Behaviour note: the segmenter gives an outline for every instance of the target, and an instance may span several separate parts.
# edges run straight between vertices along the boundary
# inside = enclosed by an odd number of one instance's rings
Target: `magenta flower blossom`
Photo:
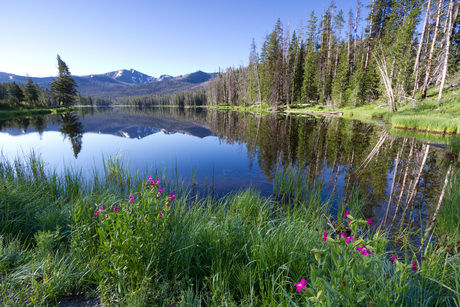
[[[294,284],[297,288],[297,292],[299,292],[300,293],[302,289],[306,289],[306,282],[305,278],[301,278],[303,279],[298,283],[294,283]]]
[[[417,271],[417,262],[413,262],[411,263],[412,265],[412,269],[413,271]]]
[[[341,233],[340,236],[340,238],[347,238],[347,234],[345,233]]]
[[[115,205],[114,204],[113,211],[115,212],[119,211],[118,210],[117,206]]]
[[[370,219],[367,219],[367,224],[370,225],[374,225],[375,223],[371,220],[373,219],[368,218]]]
[[[158,216],[161,217],[162,217],[162,212],[160,210]]]
[[[99,216],[99,212],[97,211],[95,211],[94,216]]]
[[[328,233],[326,232],[324,232],[323,240],[325,243],[328,237]]]
[[[362,252],[362,256],[363,254],[364,256],[372,254],[372,252],[370,250],[366,249],[364,245],[360,248],[357,248],[357,250]]]
[[[348,210],[346,210],[344,217],[346,219],[347,219],[349,214],[350,214]]]
[[[158,189],[158,194],[161,194],[164,190],[161,188]]]
[[[153,180],[150,182],[150,186],[151,184],[152,186],[156,184],[155,183]]]
[[[129,201],[135,201],[137,200],[133,197],[135,196],[129,196]]]
[[[170,193],[170,197],[172,201],[173,200],[175,199],[175,195],[172,193]]]
[[[346,243],[351,243],[352,241],[356,241],[356,239],[352,236],[354,235],[350,235],[350,236],[346,238]]]
[[[158,181],[157,179],[156,184],[159,185],[160,183],[159,179]]]
[[[99,206],[98,211],[103,211],[103,206]]]
[[[148,176],[148,180],[151,181],[153,181],[152,176]]]
[[[169,203],[166,203],[166,207],[169,208]]]
[[[395,260],[397,260],[397,255],[395,254],[396,255],[392,255],[394,256],[390,259],[391,263],[394,263]]]

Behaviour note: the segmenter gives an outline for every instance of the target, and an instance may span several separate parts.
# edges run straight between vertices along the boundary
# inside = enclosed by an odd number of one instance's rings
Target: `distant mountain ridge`
[[[155,95],[168,94],[172,94],[177,92],[194,90],[204,88],[206,88],[209,80],[218,74],[216,73],[207,73],[200,71],[174,77],[166,74],[162,75],[158,78],[150,76],[133,69],[123,69],[102,74],[98,74],[81,76],[72,76],[77,84],[80,95],[86,95],[109,98],[157,94]],[[15,82],[23,84],[27,82],[27,76],[22,76],[0,72],[0,82]],[[49,88],[52,81],[53,77],[30,77],[32,81],[37,83],[41,88]]]

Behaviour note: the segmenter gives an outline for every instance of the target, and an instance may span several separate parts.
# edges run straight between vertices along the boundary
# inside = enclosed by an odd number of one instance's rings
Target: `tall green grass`
[[[390,121],[393,127],[397,127],[409,129],[415,129],[417,130],[434,132],[451,134],[460,133],[460,118],[453,118],[437,116],[427,114],[425,115],[395,115],[391,117]]]
[[[458,306],[460,301],[460,262],[455,246],[429,243],[419,249],[407,242],[396,249],[391,248],[387,233],[378,232],[368,222],[362,211],[366,201],[357,191],[339,205],[338,213],[330,213],[330,203],[321,200],[319,184],[306,184],[302,174],[292,169],[277,173],[273,197],[262,197],[259,192],[249,189],[231,194],[219,199],[209,197],[199,198],[187,193],[159,172],[151,180],[128,172],[119,160],[108,163],[106,175],[97,177],[92,181],[83,181],[80,173],[66,172],[60,176],[46,171],[38,158],[27,161],[0,161],[0,215],[2,219],[0,239],[0,302],[5,305],[51,305],[67,294],[83,292],[98,297],[107,305],[134,306],[278,306],[339,305],[348,306],[389,305],[399,306],[430,305]],[[449,214],[450,206],[455,206],[457,194],[452,190],[438,220],[438,231],[457,225],[455,220],[442,227],[443,214]],[[347,230],[357,239],[348,243],[340,236]],[[306,279],[307,286],[297,293],[295,284]],[[373,253],[367,256],[356,249],[364,246]],[[388,259],[397,254],[398,260],[393,263]],[[347,209],[352,217],[343,217]],[[415,261],[417,270],[411,270]]]

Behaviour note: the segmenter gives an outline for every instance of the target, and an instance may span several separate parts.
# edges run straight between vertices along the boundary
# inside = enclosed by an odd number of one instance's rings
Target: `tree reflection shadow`
[[[61,114],[59,119],[60,130],[64,137],[69,137],[75,157],[76,159],[82,148],[82,139],[84,131],[83,126],[81,122],[79,117],[74,113],[70,113],[68,114]]]

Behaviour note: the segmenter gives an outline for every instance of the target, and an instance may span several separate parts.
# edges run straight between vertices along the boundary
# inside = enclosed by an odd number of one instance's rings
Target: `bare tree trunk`
[[[380,49],[382,50],[382,55],[380,58],[380,60],[374,55],[379,70],[383,81],[384,83],[389,102],[391,106],[393,112],[397,112],[395,101],[394,93],[392,85],[391,79],[388,74],[387,64],[386,63],[385,56],[381,47],[380,45]]]
[[[361,1],[359,0],[357,0],[356,13],[355,17],[354,30],[354,46],[353,65],[356,65],[356,55],[357,49],[356,51],[357,40],[357,36],[358,20],[360,16]]]
[[[347,53],[347,60],[349,64],[351,52],[351,29],[353,24],[352,23],[353,14],[351,8],[349,11],[349,19],[348,30],[347,37],[348,35]],[[350,74],[352,74],[352,71],[353,65],[349,65],[350,70]]]
[[[423,26],[418,49],[415,61],[414,68],[415,77],[414,80],[414,87],[412,95],[413,98],[418,89],[418,73],[420,57],[424,39],[427,24],[429,19],[429,15],[431,8],[431,0],[428,0],[427,8],[425,16],[425,20]]]
[[[438,106],[440,106],[442,97],[443,90],[447,73],[448,65],[448,60],[450,51],[451,39],[453,23],[454,23],[453,16],[454,4],[455,0],[450,0],[449,3],[448,13],[448,17],[446,23],[448,23],[447,29],[445,34],[446,36],[445,40],[446,39],[444,51],[444,61],[442,75],[441,83],[437,102]],[[457,10],[458,12],[458,8],[457,6]]]
[[[370,15],[371,17],[370,22],[370,26],[369,35],[367,41],[367,45],[366,58],[364,68],[365,72],[369,63],[370,46],[370,42],[372,39],[372,32],[373,18],[374,4],[375,0],[373,0],[372,3],[371,11]]]
[[[432,61],[437,37],[439,24],[440,20],[442,3],[444,1],[440,0],[437,0],[439,1],[438,6],[436,23],[434,31],[434,33],[431,46],[428,60],[426,73],[422,91],[421,94],[421,98],[424,99],[426,98],[426,94],[429,80],[430,76]]]

